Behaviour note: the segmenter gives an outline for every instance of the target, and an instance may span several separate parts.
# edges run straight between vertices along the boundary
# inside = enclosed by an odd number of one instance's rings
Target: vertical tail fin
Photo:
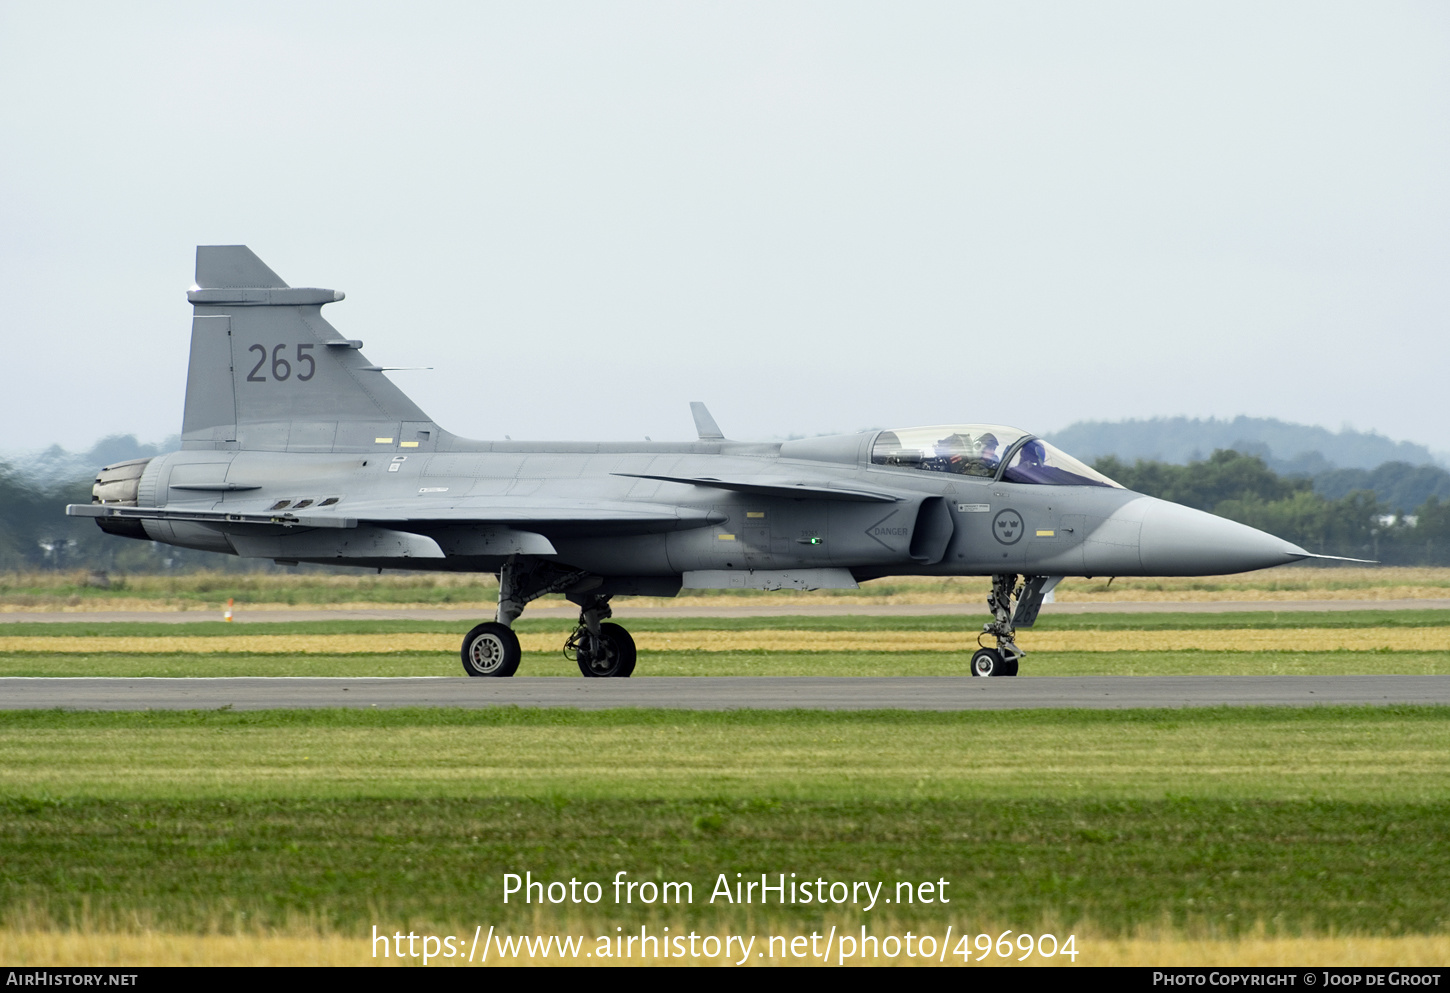
[[[437,425],[360,353],[361,342],[346,339],[321,316],[321,306],[344,298],[342,292],[315,288],[291,288],[245,246],[198,246],[195,287],[188,292],[194,315],[183,427],[183,448],[323,452],[431,450],[440,436]]]

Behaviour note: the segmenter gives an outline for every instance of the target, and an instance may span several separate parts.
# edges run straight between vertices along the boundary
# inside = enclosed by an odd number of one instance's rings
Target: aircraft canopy
[[[940,425],[883,431],[876,437],[871,454],[872,464],[951,473],[1029,484],[1100,486],[1122,488],[1119,484],[1044,441],[1016,428],[989,424],[965,424],[961,425]]]

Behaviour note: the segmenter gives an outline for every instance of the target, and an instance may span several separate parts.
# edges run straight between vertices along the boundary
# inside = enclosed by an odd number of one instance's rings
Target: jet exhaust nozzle
[[[102,468],[96,477],[92,490],[92,504],[101,504],[137,507],[140,481],[146,467],[152,459],[144,458],[118,463]],[[150,540],[142,520],[131,518],[96,517],[96,524],[104,531],[118,536]]]

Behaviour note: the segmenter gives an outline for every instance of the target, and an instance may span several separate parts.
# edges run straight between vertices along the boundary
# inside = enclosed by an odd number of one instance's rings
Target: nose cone
[[[1166,501],[1148,497],[1143,512],[1140,537],[1140,556],[1145,575],[1174,576],[1230,574],[1287,564],[1308,557],[1308,553],[1298,546],[1252,527]]]

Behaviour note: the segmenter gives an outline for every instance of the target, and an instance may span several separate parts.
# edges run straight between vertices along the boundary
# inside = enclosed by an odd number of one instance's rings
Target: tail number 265
[[[312,343],[297,343],[295,347],[295,362],[298,369],[297,380],[306,382],[314,377],[316,370],[316,363],[314,358],[309,352],[316,346]],[[292,377],[293,365],[284,354],[287,344],[279,344],[270,350],[270,364],[271,378],[276,381],[285,381]],[[264,382],[268,379],[264,366],[268,365],[269,355],[267,347],[261,344],[252,344],[247,351],[259,353],[258,360],[246,377],[247,382]],[[305,374],[301,370],[305,364],[306,370]]]

